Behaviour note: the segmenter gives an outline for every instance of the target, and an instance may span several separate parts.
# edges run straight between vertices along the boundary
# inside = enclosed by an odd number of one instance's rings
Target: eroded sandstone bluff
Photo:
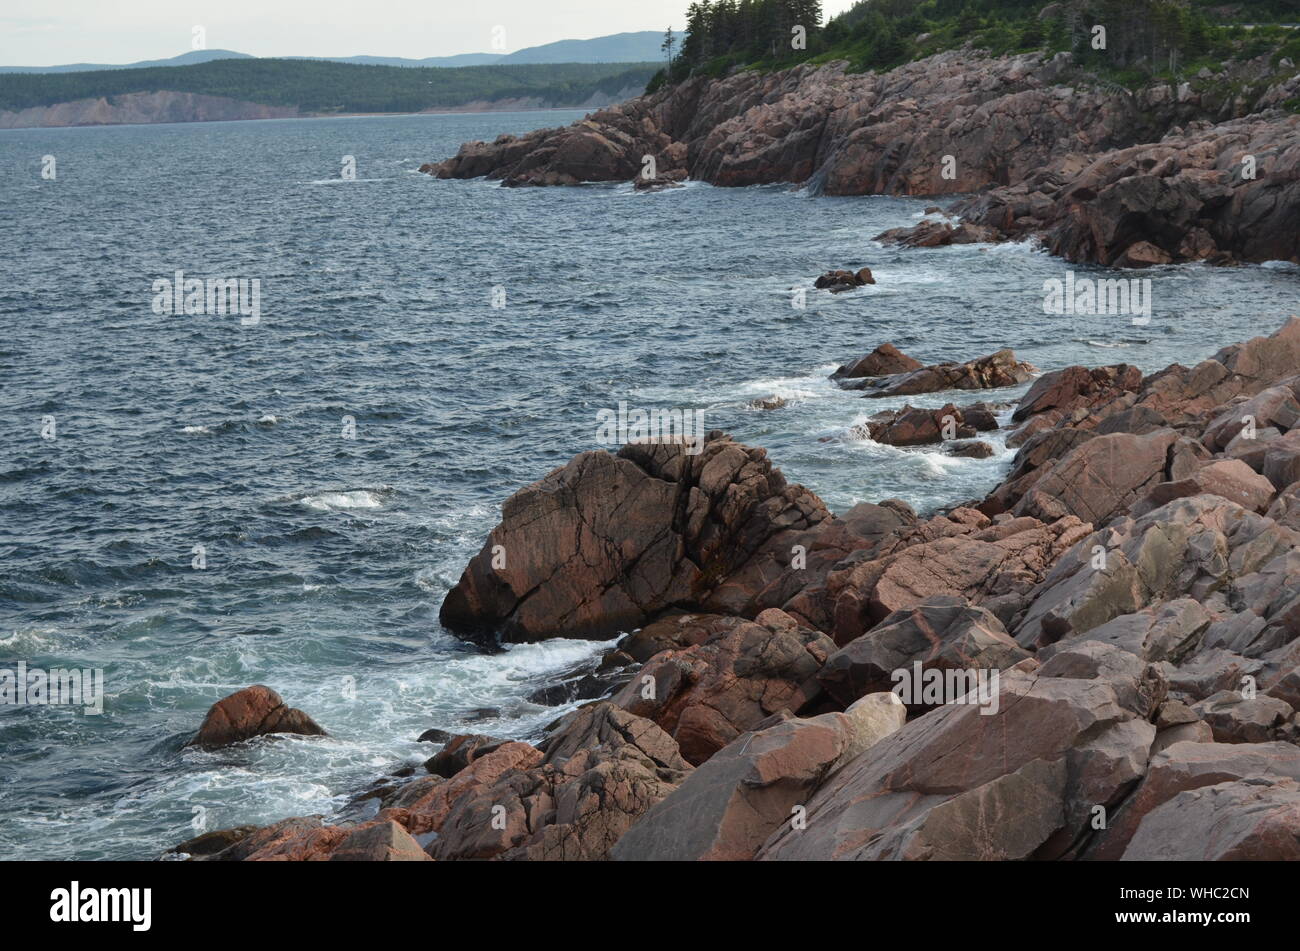
[[[1133,93],[1076,70],[1069,53],[994,58],[965,49],[941,54],[880,74],[846,74],[844,62],[768,73],[742,71],[720,80],[700,78],[596,112],[571,126],[464,144],[456,156],[421,169],[442,178],[490,177],[509,185],[571,185],[587,181],[626,181],[642,174],[646,155],[663,182],[690,177],[721,186],[800,182],[829,194],[952,195],[991,190],[956,207],[969,223],[965,230],[927,224],[912,243],[1001,240],[1041,235],[1053,252],[1074,260],[1135,267],[1181,260],[1233,261],[1300,260],[1300,118],[1281,109],[1300,94],[1300,74],[1249,97],[1236,91],[1257,80],[1262,61],[1175,86],[1157,85]]]
[[[423,738],[442,745],[421,775],[393,775],[362,795],[348,821],[307,817],[207,834],[177,849],[202,860],[693,859],[1300,859],[1300,317],[1271,335],[1227,347],[1200,364],[1143,375],[1131,366],[1069,367],[1039,376],[1015,409],[1009,441],[1020,449],[1008,478],[988,496],[923,519],[897,499],[859,505],[837,518],[808,489],[788,484],[762,452],[714,432],[696,457],[671,444],[582,454],[504,503],[502,523],[444,604],[443,623],[469,637],[604,636],[633,629],[576,690],[593,699],[556,720],[535,743],[432,731]],[[997,673],[993,696],[894,694],[895,671],[920,669],[948,677]],[[915,375],[906,356],[884,347],[876,360],[849,365]],[[224,732],[235,739],[255,733],[228,716],[251,705],[222,702]],[[493,545],[505,548],[505,567],[492,568]]]

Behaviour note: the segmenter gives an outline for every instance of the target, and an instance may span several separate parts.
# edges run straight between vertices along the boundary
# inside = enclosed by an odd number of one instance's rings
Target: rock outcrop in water
[[[508,185],[558,185],[633,179],[652,155],[659,175],[692,177],[721,187],[800,182],[831,195],[936,195],[991,191],[955,205],[961,223],[929,221],[880,236],[921,247],[1042,235],[1051,251],[1072,260],[1138,267],[1183,260],[1220,262],[1300,259],[1300,119],[1280,107],[1300,96],[1300,75],[1266,89],[1253,99],[1233,92],[1264,74],[1261,63],[1221,80],[1148,87],[1133,93],[1075,69],[1070,53],[993,57],[966,50],[939,54],[881,74],[846,74],[844,62],[775,72],[743,71],[719,80],[699,78],[594,113],[572,126],[464,144],[456,156],[421,169],[442,178],[492,177]]]
[[[1005,349],[993,354],[963,363],[943,363],[899,373],[873,377],[865,375],[850,382],[839,384],[845,388],[862,390],[865,396],[874,398],[918,395],[948,390],[970,390],[999,388],[1028,382],[1037,370],[1031,364],[1016,360],[1013,350]]]
[[[619,662],[641,666],[612,697],[582,706],[553,723],[537,743],[452,736],[424,775],[382,789],[378,814],[349,826],[306,817],[187,842],[202,860],[414,859],[413,842],[435,859],[1297,859],[1300,822],[1300,530],[1292,523],[1300,486],[1300,317],[1271,335],[1228,347],[1191,369],[1176,365],[1144,377],[1131,367],[1067,368],[1039,377],[1011,416],[1024,437],[1009,478],[981,503],[923,519],[901,502],[863,503],[837,519],[808,490],[787,485],[762,454],[714,433],[699,457],[677,444],[584,454],[510,500],[493,539],[524,559],[494,570],[488,545],[448,598],[450,617],[474,638],[490,631],[600,636],[635,627],[618,645]]]
[[[325,735],[325,730],[303,711],[289,707],[275,691],[263,685],[254,685],[222,699],[212,706],[196,734],[187,744],[209,749],[230,745],[260,736],[275,734]]]

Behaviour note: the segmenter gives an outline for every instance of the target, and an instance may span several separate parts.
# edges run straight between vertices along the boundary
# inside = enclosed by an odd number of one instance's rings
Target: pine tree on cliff
[[[661,50],[666,52],[668,68],[671,72],[673,61],[673,50],[676,44],[676,38],[671,27],[669,27],[666,32],[664,40],[661,46]]]
[[[803,26],[806,30],[810,38],[819,30],[822,24],[823,13],[821,0],[791,0],[790,6],[792,19],[795,24]]]
[[[687,12],[687,22],[679,58],[696,67],[708,61],[714,55],[712,51],[715,40],[711,26],[711,22],[714,12],[709,0],[690,3]]]

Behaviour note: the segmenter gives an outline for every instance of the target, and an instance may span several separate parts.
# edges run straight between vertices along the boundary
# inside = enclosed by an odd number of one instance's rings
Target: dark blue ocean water
[[[1296,308],[1300,274],[1293,266],[1153,271],[1154,320],[1139,328],[1126,317],[1049,317],[1042,312],[1043,280],[1063,277],[1067,266],[1025,245],[908,251],[874,246],[874,233],[917,220],[929,201],[886,198],[817,198],[783,187],[725,190],[702,186],[638,195],[626,185],[528,191],[430,179],[415,168],[451,154],[461,141],[573,121],[572,113],[278,121],[0,132],[0,666],[103,667],[109,694],[101,717],[55,707],[0,708],[0,858],[149,858],[192,833],[196,813],[212,828],[339,809],[360,786],[433,750],[414,739],[430,726],[525,736],[558,715],[522,697],[548,676],[595,656],[601,645],[561,640],[482,655],[439,628],[437,607],[513,491],[596,443],[596,412],[618,406],[704,409],[707,424],[768,448],[777,464],[841,511],[857,501],[900,496],[922,509],[980,495],[997,483],[1012,454],[975,462],[850,439],[846,430],[883,406],[827,384],[833,366],[889,340],[923,360],[968,359],[1008,345],[1046,370],[1071,363],[1134,362],[1148,369],[1205,358],[1223,344],[1273,330]],[[217,753],[179,749],[214,700],[255,681],[269,684],[332,731],[328,739],[279,738]],[[233,316],[155,314],[152,283],[174,273],[260,280],[262,322],[250,328]],[[818,292],[798,311],[788,292],[831,266],[872,266],[879,285],[840,297]],[[748,401],[777,394],[791,400],[781,411],[754,411]],[[463,717],[482,706],[501,714],[469,726]],[[57,180],[40,178],[43,155],[56,156]],[[356,180],[339,178],[344,155],[356,157]],[[356,439],[342,438],[344,416],[356,420]],[[192,568],[195,545],[206,550],[207,568]],[[41,438],[44,418],[55,418],[55,440]]]

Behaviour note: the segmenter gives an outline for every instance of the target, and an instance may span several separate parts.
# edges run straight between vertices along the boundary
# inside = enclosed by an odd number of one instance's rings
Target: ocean
[[[437,750],[416,738],[428,728],[529,738],[567,709],[528,702],[533,689],[596,658],[610,644],[561,639],[485,653],[440,628],[437,608],[513,492],[598,443],[598,412],[627,406],[702,411],[706,425],[765,448],[790,480],[809,485],[838,513],[858,502],[901,497],[922,512],[981,496],[997,484],[1014,456],[994,433],[995,455],[979,461],[873,444],[853,427],[903,400],[867,400],[828,381],[834,368],[888,340],[925,363],[975,358],[1007,346],[1045,371],[1074,363],[1195,364],[1226,344],[1274,331],[1297,308],[1300,269],[1288,264],[1216,269],[1192,264],[1124,274],[1068,264],[1027,243],[917,250],[879,247],[874,234],[918,221],[936,200],[885,197],[823,198],[786,185],[723,190],[702,184],[645,194],[625,184],[510,190],[485,181],[439,181],[416,171],[468,141],[574,121],[580,111],[538,113],[321,119],[0,131],[0,419],[0,667],[102,669],[107,690],[102,715],[59,706],[0,706],[0,859],[152,859],[194,832],[308,814],[336,815],[372,781]],[[214,701],[252,683],[266,683],[329,730],[328,738],[275,737],[212,753],[181,747]],[[1138,276],[1151,279],[1152,317],[1044,313],[1045,281]],[[241,279],[260,288],[259,317],[158,308],[156,285],[182,271],[187,279]],[[878,284],[840,295],[810,290],[801,309],[793,292],[830,268],[871,266]],[[1026,388],[913,397],[913,405],[1016,400]],[[749,405],[775,395],[788,403],[775,411]]]

